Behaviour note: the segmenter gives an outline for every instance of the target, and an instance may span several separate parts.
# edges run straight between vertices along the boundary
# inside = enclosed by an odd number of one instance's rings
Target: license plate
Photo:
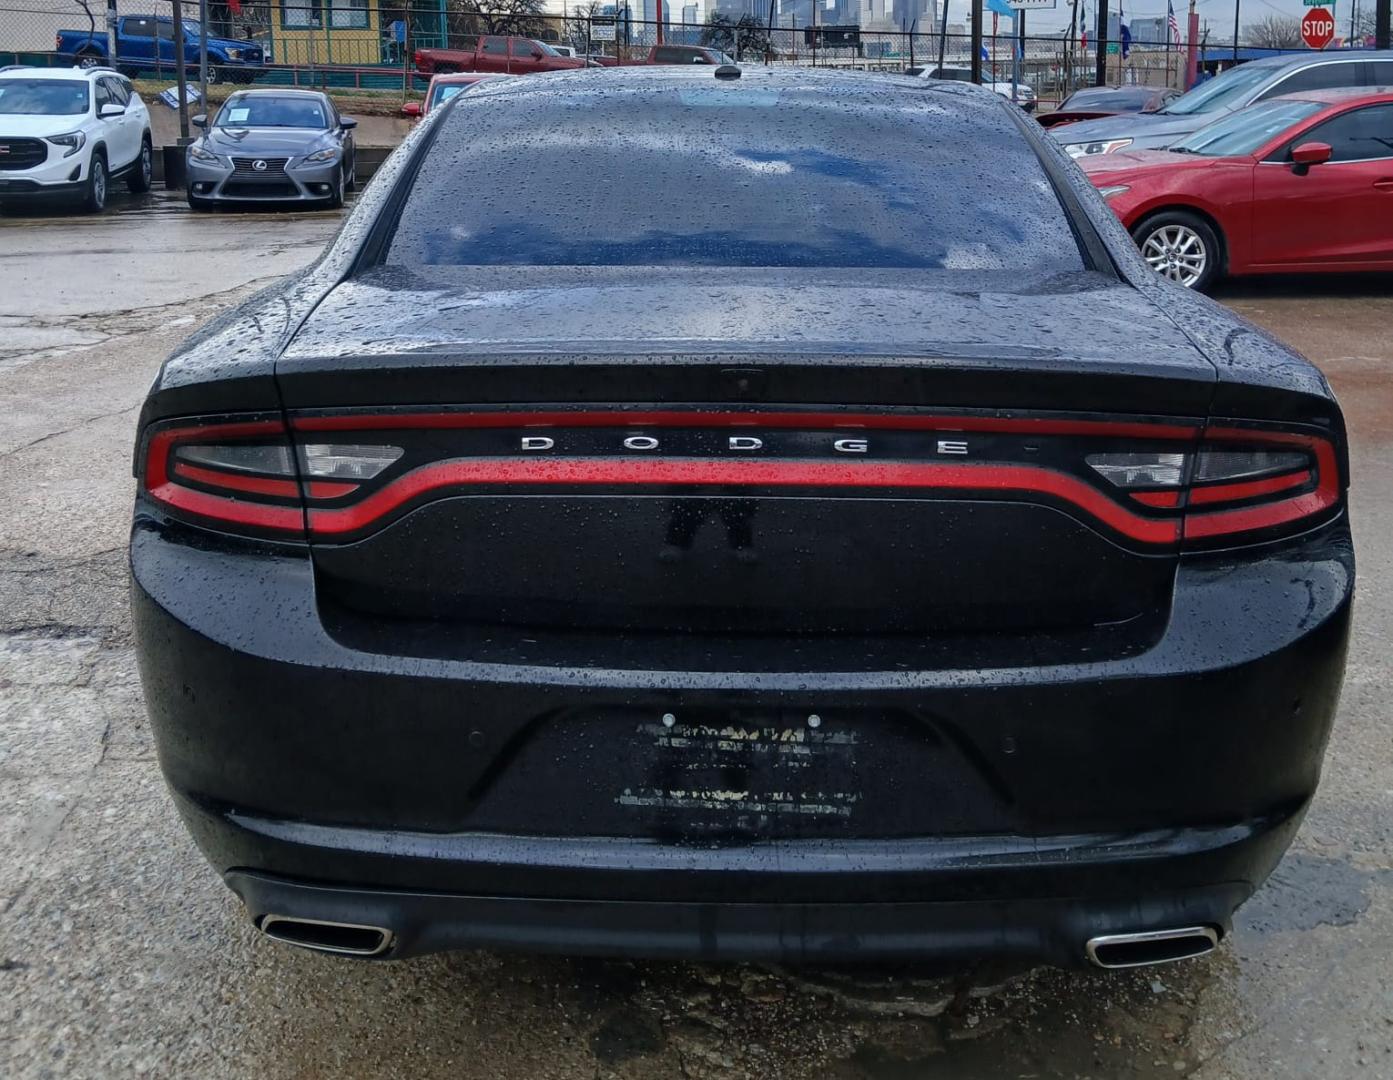
[[[798,832],[797,820],[851,819],[862,798],[857,765],[859,731],[849,723],[813,714],[780,713],[680,720],[673,716],[637,721],[634,732],[636,742],[647,747],[645,780],[622,788],[616,795],[616,803],[660,828],[664,821],[685,832],[753,831],[767,834],[773,819]]]

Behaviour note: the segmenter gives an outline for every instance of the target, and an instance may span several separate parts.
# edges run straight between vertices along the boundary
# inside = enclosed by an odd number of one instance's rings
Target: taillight
[[[1297,531],[1315,524],[1340,504],[1343,488],[1338,457],[1333,442],[1323,436],[1302,432],[1233,427],[1209,427],[1198,453],[1187,499],[1184,534],[1187,541],[1207,543],[1239,536],[1257,538],[1274,533]]]
[[[286,428],[282,420],[257,419],[232,422],[180,423],[157,428],[147,438],[143,464],[142,486],[147,496],[175,516],[207,525],[262,535],[304,538],[304,509],[301,486]]]
[[[1330,440],[1320,435],[1260,428],[1210,427],[1195,451],[1121,452],[1090,454],[1085,461],[1096,473],[1143,505],[1160,509],[1183,510],[1183,536],[1186,541],[1206,544],[1231,538],[1262,539],[1273,530],[1294,531],[1314,523],[1339,503],[1342,489],[1337,455]]]
[[[499,488],[535,493],[572,489],[666,492],[898,491],[909,497],[1048,502],[1129,546],[1155,551],[1261,542],[1310,528],[1337,512],[1345,490],[1336,444],[1313,429],[1137,419],[1129,421],[969,414],[586,410],[544,412],[500,409],[475,411],[318,414],[296,416],[289,430],[281,420],[258,417],[177,421],[151,428],[142,458],[145,495],[172,516],[224,531],[286,539],[355,540],[434,500]]]

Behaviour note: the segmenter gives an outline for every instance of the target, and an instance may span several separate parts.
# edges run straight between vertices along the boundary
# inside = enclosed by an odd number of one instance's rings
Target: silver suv
[[[1258,101],[1290,93],[1332,88],[1393,85],[1393,51],[1344,51],[1337,53],[1274,56],[1241,64],[1199,85],[1158,112],[1132,113],[1049,128],[1050,133],[1071,156],[1078,157],[1128,150],[1163,149],[1223,116]]]

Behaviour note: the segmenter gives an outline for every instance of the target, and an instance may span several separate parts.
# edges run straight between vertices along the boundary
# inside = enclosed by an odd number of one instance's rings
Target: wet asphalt
[[[338,225],[337,213],[189,214],[180,199],[159,191],[142,199],[119,197],[100,218],[73,217],[62,210],[0,218],[0,608],[0,1076],[419,1077],[812,1077],[851,1080],[930,1078],[1393,1077],[1393,659],[1393,277],[1280,280],[1225,285],[1219,298],[1302,349],[1326,370],[1351,422],[1359,597],[1348,677],[1320,791],[1294,847],[1213,957],[1130,973],[974,970],[788,971],[770,967],[608,962],[464,954],[373,966],[306,954],[257,939],[178,823],[159,778],[135,672],[125,598],[131,448],[139,403],[161,359],[190,329],[276,277],[311,261]]]

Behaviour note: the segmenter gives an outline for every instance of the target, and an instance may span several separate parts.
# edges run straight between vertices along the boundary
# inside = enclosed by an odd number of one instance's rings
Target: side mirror
[[[1328,144],[1317,142],[1308,142],[1295,147],[1291,152],[1291,160],[1294,174],[1305,175],[1311,166],[1325,163],[1329,161],[1332,155],[1332,147]]]
[[[400,112],[403,117],[414,119],[419,119],[423,114],[421,102],[412,101],[404,104],[401,108]]]
[[[531,51],[532,58],[540,59],[546,55],[543,50],[534,47]]]
[[[99,108],[98,119],[110,119],[122,116],[126,111],[126,107],[113,103],[106,103]]]
[[[206,114],[199,113],[190,118],[190,122],[195,126],[201,128],[206,128],[208,124],[208,118]]]
[[[340,117],[340,127],[344,130],[351,130],[357,127],[358,122],[355,118],[347,117]]]

